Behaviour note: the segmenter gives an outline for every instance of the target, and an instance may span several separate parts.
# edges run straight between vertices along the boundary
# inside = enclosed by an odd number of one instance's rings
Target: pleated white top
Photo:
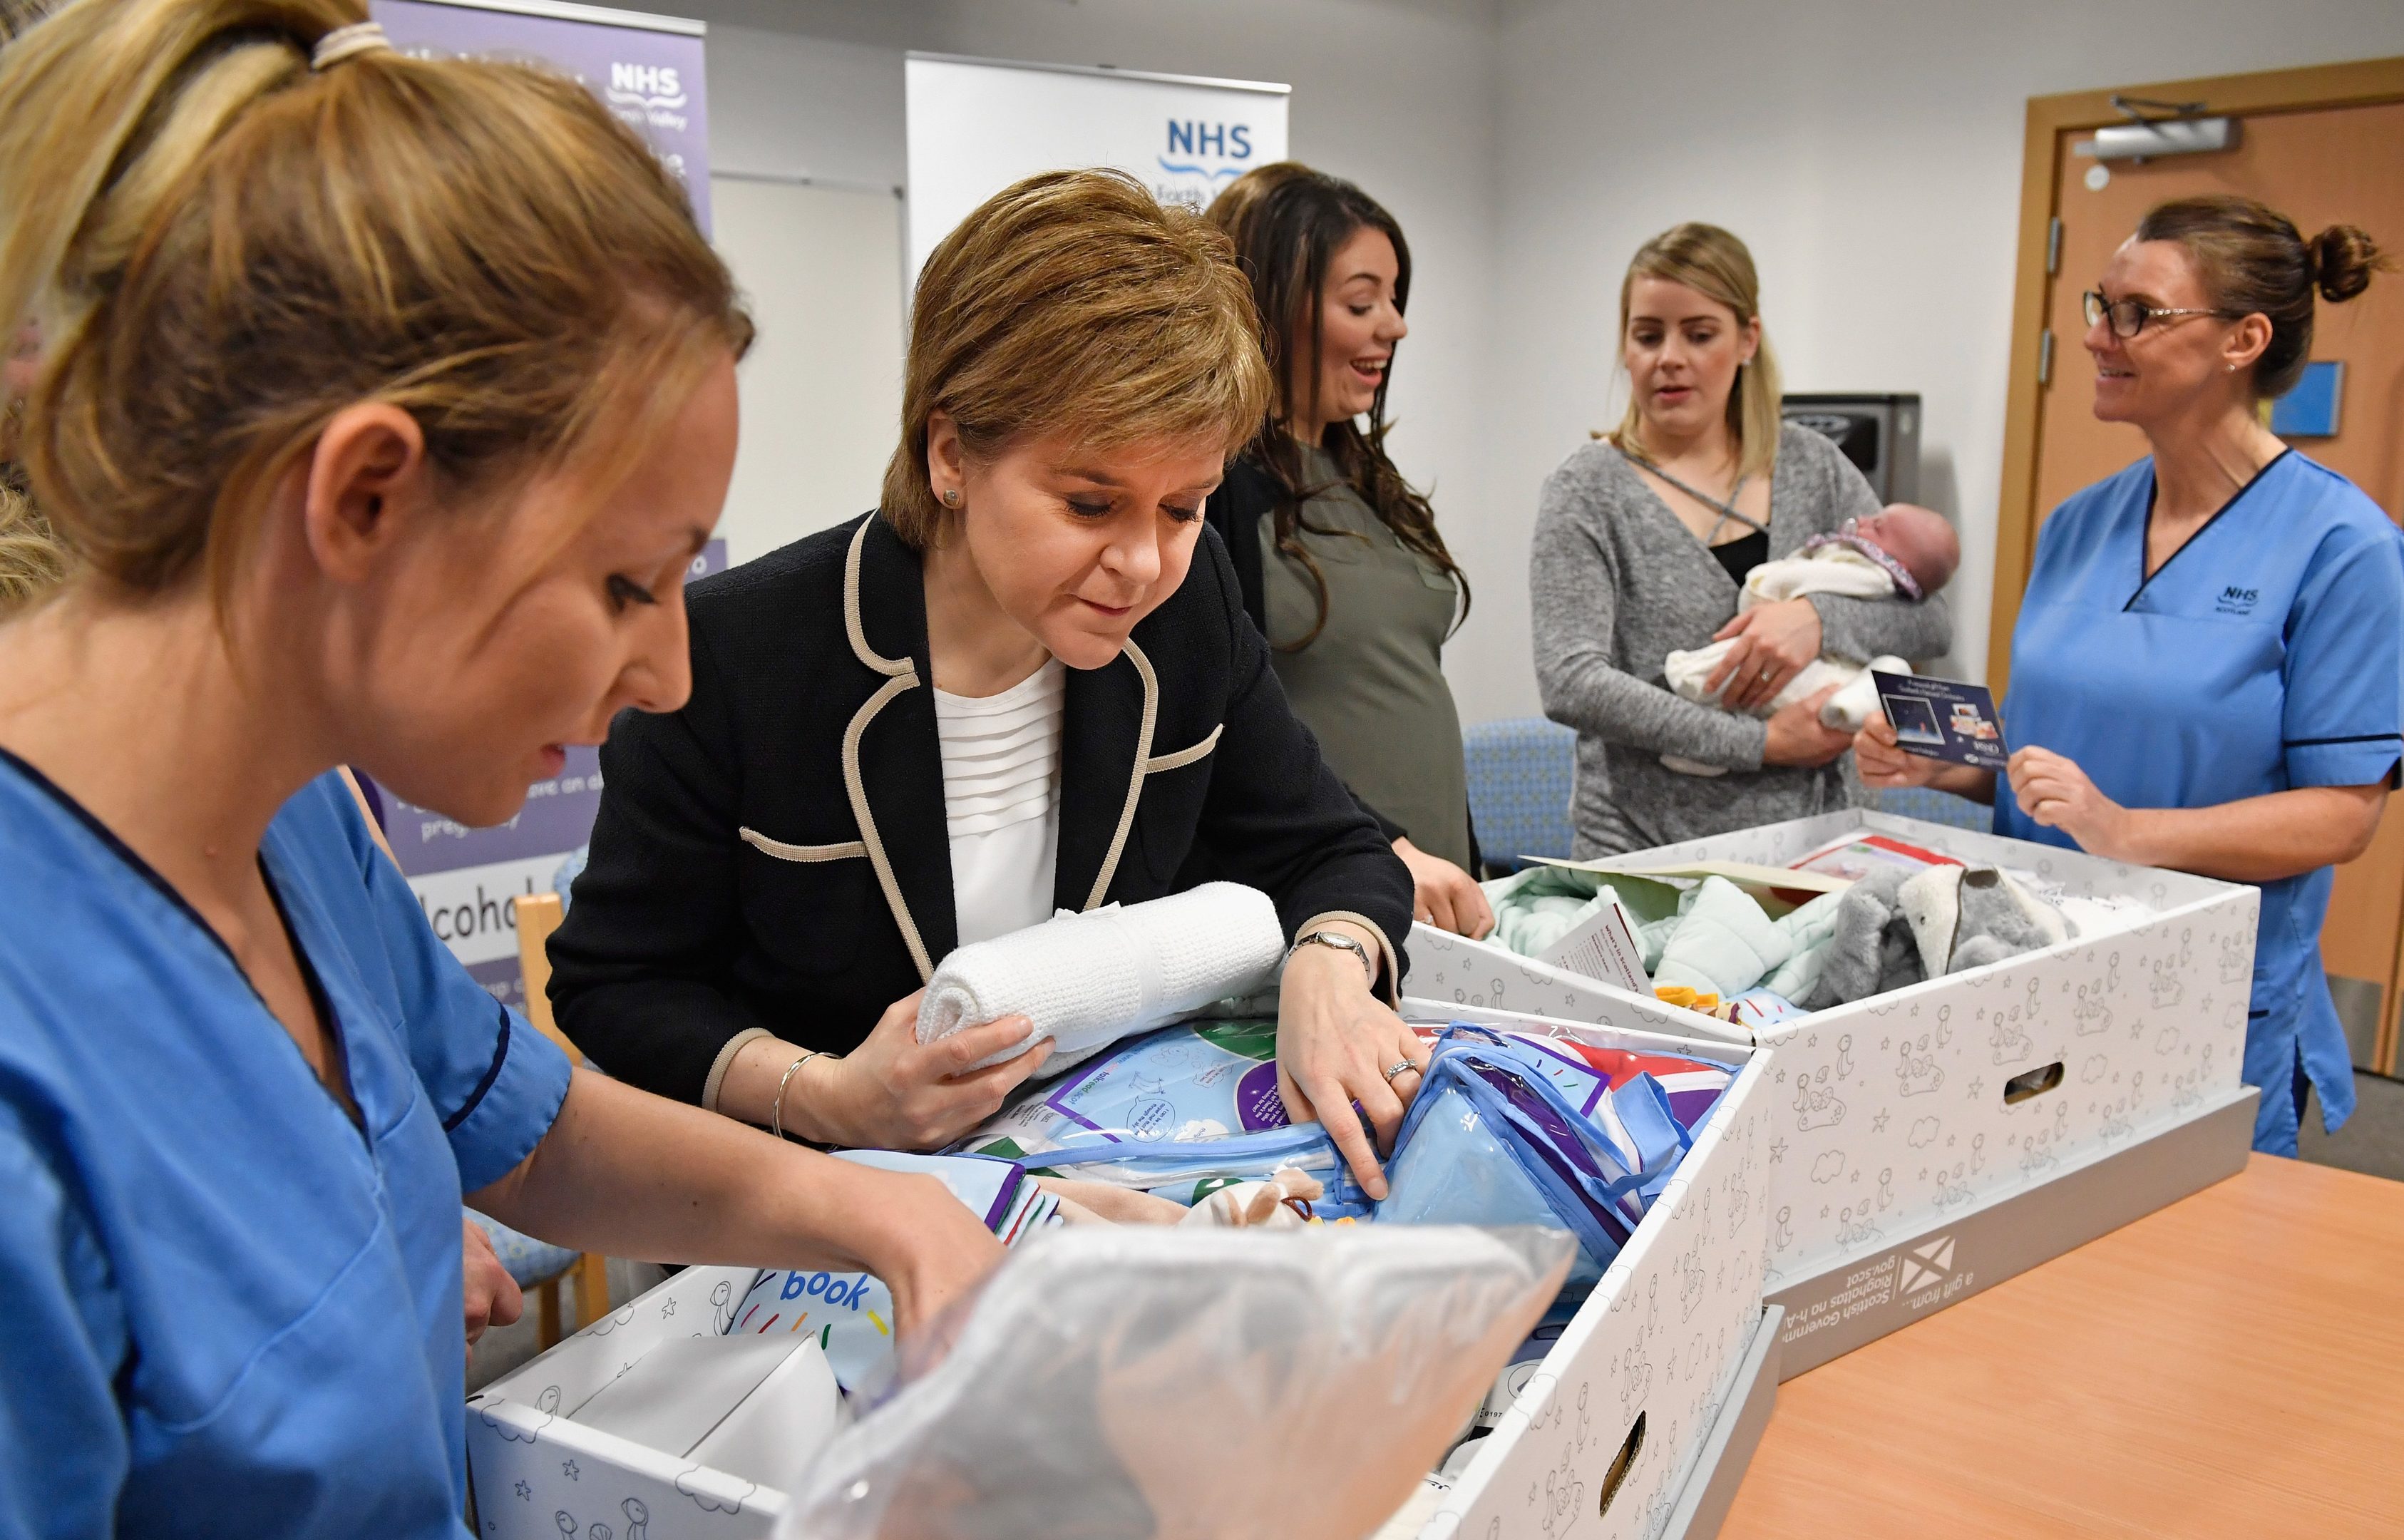
[[[1065,665],[1051,658],[1025,681],[991,697],[967,697],[935,690],[958,941],[963,945],[1026,928],[1048,918],[1053,911],[1059,825],[1061,746],[1065,702]]]

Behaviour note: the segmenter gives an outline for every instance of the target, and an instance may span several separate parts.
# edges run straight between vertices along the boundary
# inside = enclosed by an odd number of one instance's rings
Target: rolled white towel
[[[1237,883],[1214,882],[1159,900],[1074,914],[1064,911],[1042,924],[958,948],[943,959],[929,983],[916,1025],[916,1041],[926,1044],[1006,1015],[1026,1015],[1035,1029],[1022,1043],[983,1060],[977,1068],[1013,1057],[1049,1037],[1056,1045],[1047,1074],[1124,1038],[1170,1022],[1223,998],[1254,992],[1273,981],[1286,946],[1282,924],[1267,895]]]

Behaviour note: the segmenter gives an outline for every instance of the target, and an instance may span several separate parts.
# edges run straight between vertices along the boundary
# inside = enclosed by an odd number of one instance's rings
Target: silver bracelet
[[[800,1069],[812,1058],[822,1057],[841,1057],[819,1050],[808,1050],[797,1057],[784,1072],[772,1104],[771,1134],[781,1141],[785,1137],[782,1127],[782,1106],[788,1088]]]

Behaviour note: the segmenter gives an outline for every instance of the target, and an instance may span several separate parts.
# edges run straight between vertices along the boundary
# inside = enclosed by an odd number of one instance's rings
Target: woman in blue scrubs
[[[2315,298],[2341,302],[2360,293],[2383,260],[2361,231],[2339,225],[2305,241],[2289,221],[2252,200],[2202,196],[2156,207],[2116,254],[2086,303],[2099,419],[2133,423],[2147,435],[2151,455],[2067,499],[2044,524],[2014,638],[2006,728],[2015,743],[2003,798],[1992,775],[1900,752],[1889,725],[1875,721],[1856,741],[1862,777],[1871,786],[1931,785],[1996,803],[1996,833],[2257,886],[2263,891],[2243,1078],[2261,1090],[2255,1147],[2293,1156],[2307,1087],[2319,1091],[2327,1128],[2339,1127],[2355,1104],[2350,1062],[2316,945],[2337,865],[2369,847],[2404,748],[2404,537],[2363,491],[2274,438],[2257,409],[2296,384],[2310,352]]]
[[[736,439],[734,369],[750,327],[668,172],[574,81],[501,63],[408,59],[384,46],[358,0],[124,0],[63,7],[0,56],[0,316],[37,315],[45,343],[20,443],[41,505],[77,558],[64,585],[0,631],[0,1536],[466,1536],[460,1201],[560,1244],[663,1259],[874,1269],[913,1323],[965,1289],[999,1253],[980,1223],[935,1183],[852,1166],[581,1071],[471,982],[439,943],[334,769],[346,763],[468,824],[505,820],[572,743],[598,741],[620,708],[673,709],[690,686],[679,580],[723,501]]]

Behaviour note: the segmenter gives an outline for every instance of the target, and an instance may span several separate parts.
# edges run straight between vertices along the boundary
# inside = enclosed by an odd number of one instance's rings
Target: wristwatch
[[[1290,962],[1294,955],[1306,945],[1318,945],[1348,951],[1360,960],[1366,973],[1370,987],[1374,989],[1378,970],[1377,960],[1361,942],[1340,933],[1327,931],[1315,931],[1298,936],[1286,954],[1286,961]]]

